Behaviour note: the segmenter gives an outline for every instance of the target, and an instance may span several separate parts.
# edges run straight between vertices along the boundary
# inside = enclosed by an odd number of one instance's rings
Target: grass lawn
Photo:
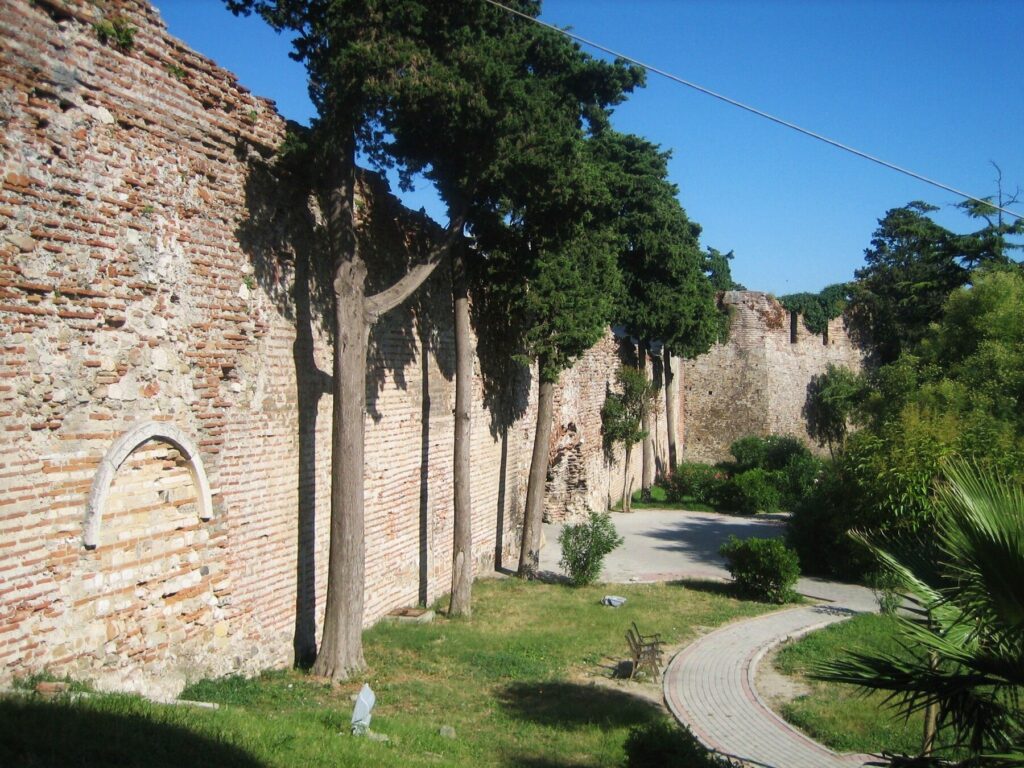
[[[691,498],[685,498],[677,503],[668,501],[665,489],[657,484],[651,487],[651,501],[647,502],[641,500],[641,491],[634,492],[631,503],[633,509],[659,509],[706,512],[727,511],[718,509],[705,503],[696,501]],[[621,502],[615,505],[614,510],[621,511]]]
[[[778,671],[804,680],[812,691],[809,695],[799,697],[784,706],[780,712],[786,719],[816,739],[836,750],[846,752],[917,754],[920,750],[923,727],[923,715],[919,712],[907,720],[882,702],[886,695],[874,691],[865,696],[857,688],[848,685],[807,680],[804,676],[815,663],[837,658],[846,651],[875,649],[896,654],[906,653],[895,639],[895,618],[882,615],[859,615],[847,621],[832,625],[783,648],[776,657],[775,664]],[[943,745],[940,734],[939,747]]]
[[[378,696],[371,729],[391,738],[388,744],[348,736],[353,695],[364,680],[337,686],[296,671],[273,671],[251,681],[237,678],[197,682],[181,697],[221,703],[219,711],[154,705],[128,696],[105,696],[64,703],[12,698],[0,699],[0,765],[37,766],[297,766],[570,766],[618,766],[624,761],[623,744],[631,727],[665,719],[661,709],[639,693],[660,695],[660,685],[610,680],[612,670],[628,656],[624,632],[632,620],[646,633],[660,632],[668,644],[682,643],[707,627],[770,610],[770,606],[733,599],[718,586],[624,585],[575,588],[507,579],[476,582],[473,619],[449,621],[441,616],[428,625],[382,624],[364,634],[369,671],[365,677]],[[609,591],[628,598],[618,610],[598,604]],[[455,739],[439,735],[444,725],[455,728]]]

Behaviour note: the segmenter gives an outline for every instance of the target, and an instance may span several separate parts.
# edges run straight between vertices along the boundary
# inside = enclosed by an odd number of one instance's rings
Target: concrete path
[[[757,664],[775,645],[861,612],[878,610],[870,590],[856,586],[803,577],[796,588],[818,604],[787,609],[721,627],[684,648],[670,662],[664,674],[664,689],[667,705],[680,722],[686,724],[707,747],[753,765],[768,768],[849,768],[863,765],[869,755],[838,755],[810,739],[777,716],[757,693],[755,682]],[[693,579],[729,580],[730,576],[717,549],[731,533],[739,538],[783,536],[784,517],[745,518],[707,513],[644,510],[629,514],[613,514],[613,521],[626,543],[607,558],[601,580],[615,583]],[[541,551],[541,570],[559,573],[558,525],[544,527],[547,544]]]

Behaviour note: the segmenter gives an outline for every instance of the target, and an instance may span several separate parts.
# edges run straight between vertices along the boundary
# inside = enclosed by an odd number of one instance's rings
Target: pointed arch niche
[[[119,437],[110,448],[100,464],[92,484],[86,507],[84,522],[83,544],[88,549],[94,549],[99,545],[102,516],[117,470],[136,448],[151,440],[167,442],[174,446],[186,460],[197,494],[198,517],[203,521],[213,518],[213,507],[211,493],[206,473],[197,446],[182,430],[167,422],[146,421],[135,425]]]

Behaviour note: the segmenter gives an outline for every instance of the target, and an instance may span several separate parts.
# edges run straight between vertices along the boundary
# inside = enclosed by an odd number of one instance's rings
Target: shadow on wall
[[[317,338],[332,345],[334,330],[332,272],[334,256],[310,196],[309,173],[272,160],[252,146],[241,142],[236,150],[249,164],[245,190],[248,215],[235,231],[242,248],[251,260],[255,280],[270,298],[278,312],[296,325],[293,359],[298,417],[298,507],[294,651],[297,665],[308,665],[316,656],[316,513],[319,493],[330,494],[330,488],[317,488],[317,439],[318,430],[330,431],[317,423],[323,397],[333,395],[333,376],[317,366]],[[377,321],[370,331],[367,371],[367,411],[376,423],[381,421],[380,396],[387,385],[408,390],[406,371],[416,365],[422,374],[419,524],[419,597],[426,600],[428,567],[430,448],[433,416],[452,417],[443,388],[453,381],[455,370],[450,268],[443,262],[409,300]],[[378,175],[364,171],[360,186],[363,195],[359,210],[363,220],[359,243],[368,265],[367,290],[369,295],[394,283],[441,231],[431,219],[403,208]],[[512,360],[509,344],[499,345],[494,331],[476,315],[476,327],[488,326],[488,334],[482,333],[478,352],[484,377],[485,405],[491,413],[491,432],[502,439],[502,469],[498,516],[498,552],[503,546],[507,428],[525,413],[529,403],[530,370]],[[329,350],[321,348],[319,358],[327,366],[331,358]],[[442,379],[431,381],[432,359]]]
[[[174,722],[186,710],[161,712],[155,717],[152,707],[137,699],[125,696],[100,698],[95,702],[53,703],[8,698],[0,701],[0,765],[33,767],[68,766],[119,766],[123,768],[178,768],[184,765],[217,766],[221,768],[263,768],[264,763],[221,737],[205,736]]]
[[[296,332],[292,353],[296,387],[295,396],[298,426],[298,449],[296,557],[296,596],[293,647],[295,664],[304,667],[311,664],[316,654],[316,601],[317,422],[321,398],[331,394],[334,380],[330,373],[318,368],[315,352],[315,340],[318,335],[333,336],[331,288],[329,260],[321,257],[327,250],[317,226],[314,212],[310,209],[307,191],[286,172],[271,165],[251,151],[245,191],[248,216],[235,231],[241,247],[250,257],[256,280],[281,314],[295,324]]]

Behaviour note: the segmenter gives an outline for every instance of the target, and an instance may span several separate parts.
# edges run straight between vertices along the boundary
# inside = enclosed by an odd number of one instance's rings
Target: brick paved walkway
[[[850,768],[863,765],[869,755],[837,755],[793,728],[768,708],[757,692],[754,683],[756,667],[767,651],[785,640],[849,617],[853,611],[842,607],[816,605],[785,610],[727,625],[701,638],[678,653],[670,662],[664,676],[665,698],[675,717],[688,726],[705,746],[753,765],[775,768]]]

